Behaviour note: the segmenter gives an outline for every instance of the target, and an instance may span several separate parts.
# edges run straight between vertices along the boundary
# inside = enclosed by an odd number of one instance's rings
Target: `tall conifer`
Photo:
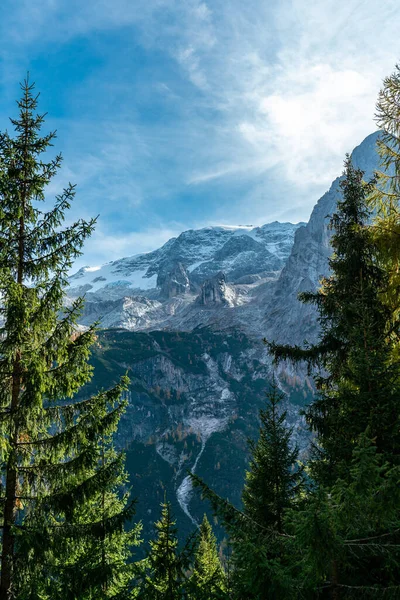
[[[281,409],[280,405],[284,399],[284,395],[279,389],[275,379],[268,394],[266,408],[260,410],[260,420],[259,437],[257,441],[249,440],[249,447],[251,456],[242,496],[244,508],[244,512],[256,522],[266,528],[270,527],[282,534],[285,510],[292,505],[293,499],[300,489],[302,477],[302,469],[297,466],[299,452],[297,447],[292,447],[292,429],[286,426],[287,412]]]
[[[229,544],[232,548],[232,575],[233,597],[238,599],[263,600],[278,598],[293,598],[291,557],[287,553],[287,541],[291,538],[286,534],[285,525],[287,512],[295,509],[303,483],[303,470],[297,465],[298,449],[291,444],[292,430],[286,426],[287,413],[279,407],[284,397],[274,380],[268,393],[266,408],[260,411],[260,421],[259,438],[257,442],[249,441],[250,461],[242,497],[243,501],[243,511],[239,510],[216,494],[196,476],[192,475],[194,484],[200,487],[227,531]]]
[[[150,550],[147,560],[147,572],[140,598],[152,600],[179,600],[185,597],[185,570],[189,565],[185,559],[185,554],[179,551],[176,523],[173,517],[170,502],[164,501],[161,505],[161,519],[155,523],[157,534],[156,540],[150,540]]]
[[[292,429],[286,425],[287,412],[280,407],[284,397],[274,378],[267,396],[266,408],[260,410],[260,420],[259,437],[257,441],[249,441],[250,461],[242,494],[244,515],[249,519],[247,526],[238,528],[232,539],[232,545],[234,552],[234,582],[237,596],[257,600],[264,600],[277,597],[288,598],[292,592],[290,588],[290,575],[286,550],[285,523],[287,512],[294,507],[301,490],[303,479],[303,470],[298,464],[298,448],[292,445]]]
[[[71,184],[57,196],[53,208],[47,211],[42,210],[46,188],[60,168],[62,160],[60,154],[44,163],[43,155],[55,139],[55,133],[40,135],[45,116],[36,113],[38,97],[33,94],[34,86],[24,81],[18,117],[10,120],[16,133],[14,139],[7,132],[0,134],[0,289],[2,322],[0,340],[0,449],[2,540],[0,600],[31,598],[62,598],[64,575],[84,579],[85,594],[65,593],[67,598],[88,597],[90,588],[100,598],[107,581],[113,580],[120,566],[110,562],[105,569],[93,569],[93,562],[85,574],[86,560],[73,561],[75,549],[98,543],[122,529],[124,522],[133,514],[132,504],[121,498],[111,511],[88,514],[87,509],[104,492],[109,499],[115,493],[123,472],[123,457],[114,453],[109,442],[106,460],[102,460],[102,439],[113,434],[126,403],[121,397],[128,384],[126,377],[114,388],[82,401],[74,401],[74,394],[91,378],[92,370],[88,363],[90,347],[95,342],[95,327],[79,332],[76,323],[84,302],[80,298],[64,309],[64,302],[68,271],[94,227],[94,219],[87,222],[80,219],[66,227],[62,224],[76,192]]]
[[[199,529],[197,548],[195,552],[193,561],[192,574],[190,578],[190,590],[189,598],[192,600],[210,600],[223,598],[225,589],[225,574],[221,564],[217,549],[216,539],[206,515],[205,514]]]
[[[390,278],[390,273],[380,256],[367,199],[375,184],[363,184],[363,174],[347,160],[342,186],[343,197],[331,222],[334,233],[332,240],[334,253],[330,261],[332,276],[324,279],[319,292],[302,294],[301,300],[315,302],[320,315],[321,335],[318,345],[304,348],[268,344],[276,359],[304,360],[323,369],[316,377],[319,395],[306,411],[308,422],[317,435],[317,443],[311,464],[315,488],[308,496],[302,510],[292,518],[294,536],[293,553],[303,571],[301,588],[314,584],[321,593],[333,598],[352,597],[397,597],[399,590],[399,499],[397,487],[399,468],[400,437],[399,433],[400,365],[398,360],[394,360],[393,347],[399,332],[393,325],[396,321],[393,308],[387,300]]]
[[[334,481],[338,475],[344,476],[349,467],[353,451],[359,435],[369,428],[370,436],[376,439],[377,451],[385,453],[390,461],[400,450],[399,419],[397,410],[398,398],[399,364],[391,360],[390,330],[392,323],[392,312],[383,297],[383,291],[387,289],[388,275],[377,259],[377,250],[370,224],[371,212],[368,206],[368,197],[373,185],[362,183],[363,172],[354,168],[348,157],[345,167],[345,176],[342,182],[343,200],[338,202],[338,208],[331,221],[334,232],[332,239],[333,254],[330,260],[331,277],[323,279],[320,291],[300,294],[300,300],[317,304],[321,329],[320,342],[314,346],[304,349],[270,343],[269,347],[276,359],[304,360],[323,369],[315,379],[320,392],[306,413],[309,424],[318,436],[315,467],[322,482]]]

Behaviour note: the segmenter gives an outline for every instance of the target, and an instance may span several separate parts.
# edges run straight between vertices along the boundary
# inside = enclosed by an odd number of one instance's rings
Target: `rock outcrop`
[[[181,262],[177,262],[165,265],[159,273],[157,279],[157,287],[160,288],[160,298],[170,299],[174,297],[184,295],[190,291],[190,283],[188,273],[184,266]]]
[[[201,287],[200,293],[198,297],[198,303],[203,306],[210,306],[221,305],[232,306],[233,304],[232,300],[234,296],[234,292],[232,290],[227,284],[225,274],[221,272],[212,278],[204,282]]]

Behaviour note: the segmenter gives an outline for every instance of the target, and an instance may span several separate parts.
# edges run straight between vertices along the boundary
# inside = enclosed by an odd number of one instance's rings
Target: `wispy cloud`
[[[345,0],[283,0],[275,4],[261,0],[212,0],[86,0],[47,0],[6,2],[0,31],[2,35],[3,89],[31,56],[61,57],[73,43],[87,44],[94,59],[73,84],[66,85],[64,96],[70,115],[58,117],[57,126],[64,141],[67,176],[78,183],[86,200],[85,213],[100,212],[106,223],[102,227],[104,243],[91,246],[98,251],[135,252],[157,238],[155,231],[176,231],[174,223],[181,220],[183,226],[223,220],[228,209],[231,220],[261,222],[273,218],[306,219],[319,195],[341,171],[344,155],[374,129],[373,117],[375,100],[383,77],[390,73],[400,54],[398,0]],[[129,227],[151,232],[140,238],[136,232],[131,239]],[[61,63],[75,71],[81,55],[78,49],[75,64]],[[115,242],[123,230],[127,241]]]
[[[243,155],[252,159],[245,161],[251,172],[251,165],[267,170],[278,163],[282,164],[287,177],[298,185],[328,184],[337,173],[345,152],[349,151],[374,129],[373,118],[375,100],[383,77],[393,68],[399,46],[396,32],[400,22],[395,1],[383,3],[372,1],[366,5],[357,1],[343,3],[331,2],[318,3],[295,0],[281,3],[267,15],[263,24],[264,40],[260,34],[260,25],[253,21],[262,3],[253,3],[253,12],[242,12],[242,3],[230,3],[229,11],[218,13],[223,32],[213,50],[213,55],[204,54],[203,58],[209,69],[199,63],[206,72],[210,88],[209,101],[222,110],[225,126],[230,128],[230,139],[216,131],[214,141],[220,142],[225,161],[222,169],[205,169],[203,174],[197,171],[188,181],[200,181],[242,172]],[[385,27],[376,26],[378,22],[385,22]]]

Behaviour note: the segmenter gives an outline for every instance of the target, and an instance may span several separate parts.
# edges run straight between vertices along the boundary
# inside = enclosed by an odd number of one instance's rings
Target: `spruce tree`
[[[134,547],[140,544],[141,523],[127,530],[122,515],[126,516],[126,509],[129,504],[134,515],[134,504],[129,501],[128,476],[122,467],[110,488],[103,487],[87,501],[84,507],[79,507],[75,517],[76,523],[83,527],[97,523],[98,530],[95,536],[88,536],[82,539],[64,536],[62,543],[58,544],[55,559],[56,570],[59,574],[59,598],[78,598],[82,600],[95,600],[101,598],[135,598],[137,593],[136,584],[141,571],[140,566],[131,561]],[[101,463],[103,467],[117,459],[118,455],[112,445],[112,439],[103,437],[100,443]],[[48,595],[54,594],[54,583]],[[122,494],[116,493],[117,489],[126,491]],[[112,527],[108,526],[112,522]]]
[[[267,406],[260,410],[260,420],[259,437],[257,441],[249,440],[250,460],[242,495],[244,515],[249,518],[249,525],[244,529],[239,527],[232,541],[234,561],[234,579],[237,596],[260,600],[278,597],[283,598],[292,596],[291,581],[286,550],[286,530],[285,526],[286,514],[295,504],[300,494],[303,482],[303,470],[298,464],[298,448],[292,445],[292,429],[286,426],[287,413],[280,407],[284,397],[274,377],[267,395]]]
[[[293,598],[293,577],[291,561],[287,548],[290,537],[286,531],[286,514],[296,509],[303,485],[303,469],[297,465],[298,449],[291,444],[292,430],[286,426],[286,411],[281,410],[279,406],[284,397],[274,379],[267,395],[267,407],[260,411],[260,423],[259,438],[257,442],[249,441],[250,461],[243,492],[243,510],[239,510],[227,501],[222,499],[197,477],[192,474],[192,480],[210,502],[216,515],[220,518],[228,534],[228,540],[232,550],[232,576],[233,596],[238,599],[263,600],[278,598]]]
[[[299,493],[302,477],[302,469],[297,466],[299,452],[297,447],[292,447],[292,429],[286,426],[287,412],[280,409],[280,405],[285,396],[279,389],[275,378],[267,397],[267,405],[265,409],[261,409],[259,414],[260,419],[259,437],[257,441],[249,440],[249,447],[251,455],[249,469],[246,474],[245,484],[242,496],[245,514],[249,515],[254,521],[266,528],[270,527],[282,534],[285,510],[292,505],[294,496]]]
[[[95,568],[82,549],[101,545],[104,538],[122,533],[123,524],[132,516],[133,505],[117,493],[123,474],[123,457],[113,452],[111,440],[107,445],[107,457],[102,456],[103,438],[110,440],[126,404],[122,395],[128,384],[126,376],[115,387],[86,400],[76,401],[75,394],[91,378],[92,370],[88,362],[91,346],[95,341],[95,325],[81,332],[76,325],[84,300],[78,299],[65,309],[64,304],[67,275],[85,240],[93,231],[95,221],[78,220],[68,226],[62,225],[75,194],[75,187],[71,184],[57,196],[53,208],[42,211],[46,188],[60,169],[62,159],[60,154],[44,162],[43,155],[52,145],[56,133],[40,135],[45,116],[37,113],[38,96],[33,95],[34,86],[24,81],[18,117],[10,120],[16,133],[14,139],[7,132],[0,134],[0,287],[2,322],[0,340],[0,447],[2,536],[0,600],[63,597],[66,576],[84,581],[84,593],[65,592],[65,598],[90,597],[90,589],[96,598],[107,597],[102,591],[109,581],[115,581],[122,564],[106,558],[107,568]],[[104,512],[88,511],[88,507],[96,505],[104,492],[107,503],[116,501],[113,508]]]
[[[314,488],[308,495],[300,510],[288,516],[288,530],[292,535],[288,548],[291,552],[291,560],[297,569],[295,583],[301,597],[346,598],[398,598],[400,593],[400,516],[399,512],[400,498],[400,489],[398,485],[399,467],[391,467],[386,463],[368,434],[361,434],[354,448],[346,480],[340,478],[330,487]]]
[[[315,303],[318,309],[321,332],[319,344],[304,349],[270,343],[268,345],[276,360],[289,359],[295,362],[305,360],[311,365],[323,369],[315,376],[319,395],[306,411],[308,423],[318,437],[318,444],[315,448],[315,474],[321,482],[334,482],[337,476],[345,476],[359,435],[369,428],[371,437],[375,438],[378,452],[384,452],[389,461],[400,452],[399,419],[397,408],[399,396],[399,364],[391,360],[392,348],[391,336],[398,334],[392,330],[393,314],[382,296],[388,282],[387,273],[378,262],[376,246],[370,224],[371,212],[368,206],[368,196],[373,186],[362,182],[363,173],[353,167],[351,160],[347,158],[342,182],[343,200],[338,202],[337,213],[331,218],[333,254],[330,260],[331,276],[322,280],[322,288],[315,293],[304,293],[299,296],[302,301]]]
[[[176,523],[173,518],[170,503],[165,500],[161,505],[161,519],[155,523],[157,534],[156,540],[150,540],[150,550],[147,560],[147,572],[140,598],[156,600],[179,600],[185,597],[185,569],[189,566],[184,552],[180,552],[178,548],[178,541]]]
[[[390,287],[390,270],[381,258],[368,201],[375,184],[363,184],[363,173],[352,166],[348,158],[342,184],[343,198],[331,222],[334,232],[332,243],[334,253],[330,261],[332,275],[322,281],[322,288],[316,293],[302,294],[301,300],[315,302],[319,311],[321,327],[320,342],[314,346],[303,348],[268,344],[277,359],[306,360],[312,366],[323,367],[316,377],[319,395],[306,411],[308,422],[317,435],[311,466],[314,479],[314,491],[309,493],[300,511],[293,515],[288,530],[293,534],[292,551],[293,560],[300,566],[300,589],[334,598],[351,597],[397,597],[399,590],[399,504],[398,487],[400,443],[398,405],[400,397],[400,365],[394,353],[399,331],[395,311],[386,296]]]
[[[217,550],[216,539],[206,515],[205,514],[199,529],[197,548],[195,552],[189,586],[190,591],[189,598],[193,600],[210,600],[224,597],[225,585],[225,574]]]

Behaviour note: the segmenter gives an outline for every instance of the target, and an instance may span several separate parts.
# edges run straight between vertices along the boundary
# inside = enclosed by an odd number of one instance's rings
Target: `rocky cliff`
[[[240,504],[240,493],[247,461],[247,438],[257,436],[258,411],[263,405],[270,375],[270,364],[262,343],[249,337],[236,329],[219,332],[204,327],[191,332],[175,332],[163,331],[134,333],[121,329],[100,332],[91,360],[95,370],[94,380],[82,391],[82,395],[87,395],[114,384],[126,371],[131,379],[128,410],[121,421],[117,443],[127,449],[127,461],[133,492],[139,498],[138,515],[144,522],[146,536],[151,531],[151,523],[158,517],[159,504],[166,490],[174,506],[182,533],[187,534],[200,521],[206,508],[193,493],[187,474],[188,469],[205,478],[218,492]],[[310,390],[303,385],[286,389],[290,394],[286,403],[289,424],[294,427],[294,439],[300,446],[305,447],[307,436],[303,420],[299,416],[300,407],[310,398]]]
[[[338,177],[332,184],[329,190],[319,200],[313,210],[308,223],[296,231],[293,246],[289,257],[270,295],[266,300],[264,324],[267,338],[283,343],[302,344],[304,340],[315,342],[318,336],[318,328],[316,312],[313,306],[301,304],[298,300],[298,293],[305,291],[314,291],[319,287],[319,283],[322,277],[329,274],[328,260],[331,253],[330,240],[332,233],[328,228],[330,217],[335,210],[340,194],[340,182],[343,177]],[[364,171],[366,181],[373,176],[374,171],[378,169],[378,156],[376,150],[376,142],[379,132],[369,135],[351,154],[354,165]]]
[[[237,322],[235,311],[226,311],[222,314],[220,308],[237,308],[249,306],[258,312],[257,289],[277,278],[289,255],[293,244],[295,232],[303,224],[275,223],[259,227],[212,227],[199,230],[189,230],[166,243],[162,248],[150,253],[121,259],[99,267],[84,267],[70,278],[69,294],[71,298],[85,293],[86,307],[81,322],[84,326],[90,324],[94,318],[99,319],[104,327],[124,327],[133,331],[165,328],[179,330],[190,330],[194,327],[214,323],[229,327]],[[218,292],[216,281],[222,277],[224,281]],[[255,322],[255,318],[244,318],[245,322]],[[214,300],[210,305],[212,289],[215,293]],[[215,307],[215,314],[209,309]]]

